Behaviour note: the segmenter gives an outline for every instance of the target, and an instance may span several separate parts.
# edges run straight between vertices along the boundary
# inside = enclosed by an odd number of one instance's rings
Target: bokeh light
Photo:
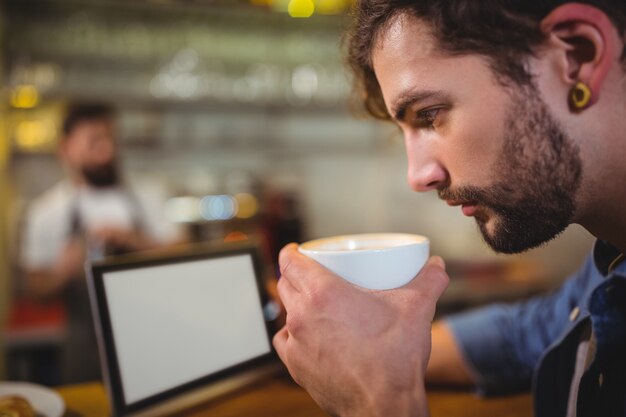
[[[190,223],[198,221],[200,219],[199,212],[199,202],[198,198],[190,196],[186,196],[184,197],[177,197],[169,199],[165,204],[164,211],[165,217],[170,221],[176,223]]]
[[[316,13],[325,14],[329,14],[333,15],[342,13],[347,7],[347,1],[343,0],[316,0]]]
[[[206,220],[211,221],[232,219],[238,211],[238,204],[234,197],[229,195],[216,195],[214,196],[206,196],[201,199],[199,207],[201,217]]]
[[[259,208],[259,204],[257,199],[254,195],[247,193],[238,193],[234,197],[238,204],[238,209],[236,215],[237,218],[244,219],[250,218],[257,214]]]
[[[23,150],[31,150],[40,148],[53,142],[56,131],[54,124],[46,120],[25,120],[16,125],[15,132],[15,143],[17,147]]]
[[[288,7],[288,12],[291,17],[298,18],[307,18],[313,15],[315,8],[315,3],[311,0],[290,0]]]
[[[227,243],[232,242],[243,241],[248,239],[248,235],[246,233],[239,231],[235,231],[228,233],[224,238],[224,242]]]
[[[20,85],[15,88],[12,95],[11,99],[11,103],[13,107],[18,108],[27,109],[35,107],[39,102],[39,93],[35,86],[31,85]]]

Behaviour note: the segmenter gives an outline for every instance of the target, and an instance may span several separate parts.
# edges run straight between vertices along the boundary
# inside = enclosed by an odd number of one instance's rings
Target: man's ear
[[[565,58],[561,76],[564,82],[572,86],[578,82],[586,84],[591,90],[591,100],[589,105],[593,105],[598,100],[602,87],[612,65],[620,61],[623,44],[616,28],[610,19],[602,10],[589,5],[578,3],[567,3],[558,7],[542,20],[541,29],[546,36],[555,40],[563,47]]]

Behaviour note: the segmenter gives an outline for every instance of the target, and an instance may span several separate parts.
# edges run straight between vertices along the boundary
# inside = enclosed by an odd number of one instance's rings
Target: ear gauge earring
[[[581,82],[577,82],[570,91],[569,98],[571,108],[578,111],[582,110],[587,107],[591,100],[592,93],[589,87],[585,83]]]

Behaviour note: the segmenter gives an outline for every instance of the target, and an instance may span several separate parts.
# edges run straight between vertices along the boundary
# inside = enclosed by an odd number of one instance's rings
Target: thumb
[[[445,263],[441,257],[437,256],[432,256],[426,263],[415,278],[404,287],[412,289],[418,292],[422,298],[435,302],[439,299],[449,284],[449,277],[445,270]]]

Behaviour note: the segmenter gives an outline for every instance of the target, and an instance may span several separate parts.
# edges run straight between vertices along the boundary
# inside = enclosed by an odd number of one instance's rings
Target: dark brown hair
[[[73,103],[68,106],[63,124],[63,133],[66,138],[78,124],[85,121],[105,120],[112,119],[115,114],[115,111],[113,107],[105,103],[91,102],[93,103],[78,103]]]
[[[382,94],[372,66],[371,57],[377,38],[397,16],[405,12],[429,23],[439,47],[449,54],[478,54],[487,57],[498,80],[504,83],[511,82],[528,86],[532,81],[532,75],[526,70],[525,61],[545,39],[540,29],[540,21],[557,7],[569,1],[563,0],[359,0],[355,6],[353,27],[347,38],[347,60],[354,73],[355,88],[366,110],[376,118],[385,119],[390,118],[382,98]],[[603,10],[610,18],[622,34],[626,28],[626,0],[578,0]]]

